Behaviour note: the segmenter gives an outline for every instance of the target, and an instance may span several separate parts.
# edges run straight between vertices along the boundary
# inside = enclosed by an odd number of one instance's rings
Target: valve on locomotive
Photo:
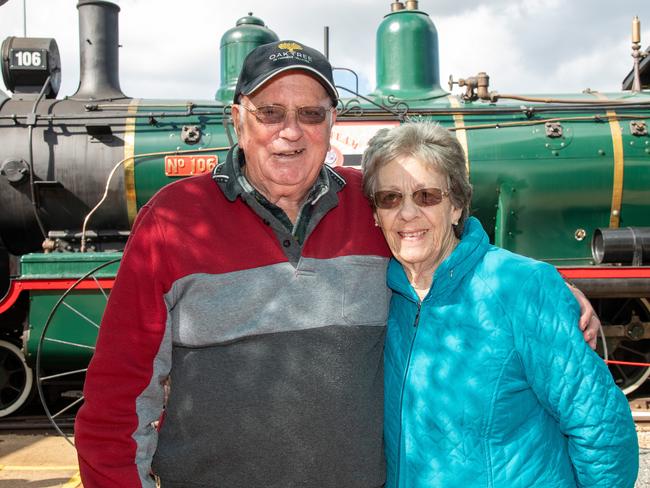
[[[450,75],[448,82],[449,90],[452,91],[454,83],[460,87],[465,87],[466,91],[461,97],[466,101],[474,101],[478,99],[494,101],[492,98],[492,93],[488,91],[489,85],[489,75],[485,72],[479,72],[476,76],[465,78],[461,78],[454,82],[453,75]]]

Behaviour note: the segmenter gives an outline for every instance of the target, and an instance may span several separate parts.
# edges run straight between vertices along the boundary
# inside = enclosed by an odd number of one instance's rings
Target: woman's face
[[[440,262],[448,256],[456,245],[457,241],[451,225],[457,223],[463,211],[453,207],[448,196],[443,197],[439,204],[431,206],[418,206],[413,199],[413,192],[427,188],[435,188],[446,192],[448,188],[448,178],[430,165],[423,163],[412,157],[401,157],[385,165],[378,170],[376,191],[385,191],[398,192],[402,195],[401,204],[391,209],[375,208],[375,220],[381,228],[392,252],[398,261],[406,267],[427,270],[435,270]]]

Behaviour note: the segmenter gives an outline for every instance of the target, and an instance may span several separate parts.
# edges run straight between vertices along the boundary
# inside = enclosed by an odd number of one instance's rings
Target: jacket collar
[[[216,166],[212,173],[212,178],[222,190],[226,198],[230,201],[235,201],[238,196],[244,194],[252,194],[255,190],[245,177],[241,169],[245,163],[245,156],[236,143],[230,149],[224,161]],[[346,183],[345,179],[324,163],[310,194],[311,203],[314,204],[325,194],[332,190],[337,193],[345,187]]]
[[[469,217],[465,224],[464,231],[459,243],[449,256],[442,262],[435,272],[430,290],[424,300],[427,301],[443,294],[451,292],[462,280],[468,274],[472,271],[488,250],[489,246],[489,240],[479,221],[473,217]],[[396,259],[392,258],[388,266],[387,283],[392,290],[415,302],[419,302],[419,298],[407,278],[405,271],[402,266]]]

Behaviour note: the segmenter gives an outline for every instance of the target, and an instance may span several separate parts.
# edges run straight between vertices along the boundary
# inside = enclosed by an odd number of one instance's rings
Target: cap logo
[[[272,61],[286,60],[299,61],[310,64],[312,63],[312,57],[304,52],[302,52],[304,47],[294,42],[281,42],[277,47],[283,51],[273,53],[269,56],[269,60]]]
[[[300,45],[294,42],[287,42],[283,43],[279,43],[278,48],[288,50],[292,55],[294,51],[304,49]]]

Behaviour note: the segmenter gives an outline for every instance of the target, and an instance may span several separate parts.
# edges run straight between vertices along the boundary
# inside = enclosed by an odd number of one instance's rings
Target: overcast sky
[[[631,68],[631,22],[634,15],[640,16],[643,48],[650,46],[650,0],[422,0],[419,8],[429,14],[438,31],[440,47],[440,75],[443,89],[450,74],[457,78],[487,71],[491,78],[491,88],[500,92],[533,93],[579,92],[586,88],[608,91],[620,91],[621,82]],[[235,25],[236,20],[251,11],[281,37],[293,39],[323,50],[323,26],[330,26],[330,58],[334,66],[347,67],[359,72],[364,94],[374,88],[375,31],[390,8],[390,0],[234,0],[115,0],[120,7],[120,75],[122,91],[129,96],[141,98],[175,98],[212,99],[219,85],[219,42],[223,33]],[[55,37],[62,57],[62,84],[59,96],[73,94],[79,81],[77,0],[26,0],[28,37]],[[0,9],[0,37],[23,36],[23,0],[8,0]]]

